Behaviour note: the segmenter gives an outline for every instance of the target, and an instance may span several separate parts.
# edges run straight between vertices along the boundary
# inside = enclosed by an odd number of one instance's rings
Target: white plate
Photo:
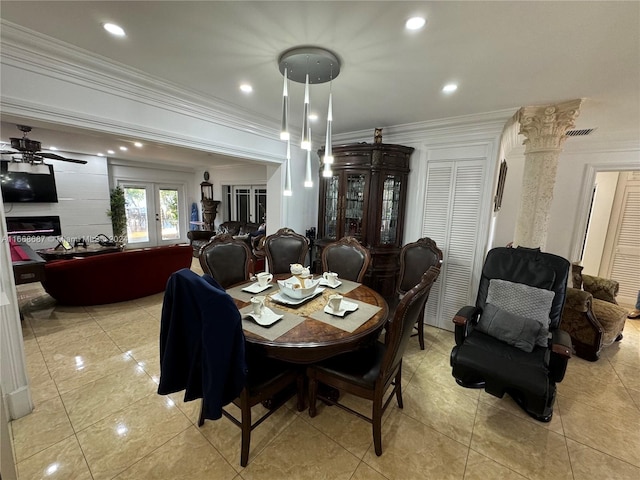
[[[333,285],[329,284],[327,280],[321,277],[319,285],[328,287],[334,289],[342,285],[342,283],[339,279],[335,285]]]
[[[321,287],[318,287],[315,292],[311,295],[307,297],[300,299],[295,299],[290,297],[286,295],[281,292],[276,293],[270,297],[273,301],[283,304],[288,305],[299,305],[306,302],[311,299],[319,295],[325,289]]]
[[[251,312],[245,314],[245,317],[248,317],[252,319],[258,324],[262,326],[271,326],[283,317],[283,315],[279,315],[274,312],[270,309],[265,306],[261,315],[257,315]]]
[[[343,299],[341,303],[341,310],[337,311],[333,309],[327,304],[324,308],[324,312],[329,314],[338,316],[343,317],[348,312],[352,312],[358,309],[358,304],[353,302],[348,301]]]
[[[257,282],[240,290],[251,293],[259,293],[267,289],[272,287],[272,284],[270,283],[264,286],[260,286]]]

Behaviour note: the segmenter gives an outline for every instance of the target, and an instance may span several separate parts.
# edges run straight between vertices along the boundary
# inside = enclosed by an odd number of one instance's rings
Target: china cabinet
[[[316,266],[321,269],[321,253],[324,246],[347,235],[355,237],[371,252],[371,265],[363,282],[385,296],[393,295],[398,267],[398,258],[403,242],[404,215],[410,156],[414,149],[406,146],[378,143],[358,143],[333,147],[332,177],[320,177],[318,232],[316,243]],[[319,149],[318,155],[323,161],[324,149]]]

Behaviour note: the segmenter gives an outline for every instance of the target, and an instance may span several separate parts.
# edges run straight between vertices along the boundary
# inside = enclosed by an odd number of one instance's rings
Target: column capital
[[[520,133],[527,137],[524,141],[525,153],[554,150],[559,151],[565,139],[567,130],[573,128],[583,99],[578,99],[551,105],[522,107],[517,114],[520,125]]]

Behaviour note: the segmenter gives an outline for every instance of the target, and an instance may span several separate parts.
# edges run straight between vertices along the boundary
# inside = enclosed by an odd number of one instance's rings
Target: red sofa
[[[192,249],[188,244],[129,250],[81,258],[48,262],[45,266],[45,279],[42,283],[47,293],[61,304],[83,306],[105,304],[125,301],[150,295],[164,291],[169,277],[174,272],[184,268],[190,268],[192,259]]]

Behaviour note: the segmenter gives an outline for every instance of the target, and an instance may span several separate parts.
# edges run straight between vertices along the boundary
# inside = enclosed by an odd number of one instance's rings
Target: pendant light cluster
[[[313,187],[313,178],[311,164],[311,129],[309,125],[310,95],[310,85],[331,82],[340,73],[340,62],[337,56],[331,51],[318,47],[295,47],[284,52],[279,59],[279,69],[284,78],[283,93],[282,123],[280,139],[287,142],[285,173],[285,182],[283,195],[292,196],[291,171],[291,135],[289,129],[289,91],[288,84],[289,80],[305,84],[303,111],[300,148],[306,151],[306,166],[304,187]],[[333,160],[331,153],[332,103],[332,96],[330,88],[327,118],[326,145],[325,150],[323,176],[328,177],[332,176],[331,167]]]

